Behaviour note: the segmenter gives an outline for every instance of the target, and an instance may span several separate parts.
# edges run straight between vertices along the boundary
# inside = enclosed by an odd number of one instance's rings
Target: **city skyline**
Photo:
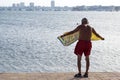
[[[55,6],[71,6],[69,7],[76,6],[85,5],[89,6],[93,5],[97,5],[110,6],[111,5],[116,6],[120,6],[120,1],[118,0],[108,0],[110,1],[106,0],[91,0],[93,1],[89,0],[76,0],[72,1],[68,0],[38,0],[40,1],[36,0],[0,0],[1,4],[0,2],[0,6],[12,6],[13,3],[18,4],[16,3],[24,2],[26,7],[27,6],[28,6],[30,2],[32,2],[36,5],[34,6],[51,6],[51,2],[50,4],[51,1],[55,1]]]

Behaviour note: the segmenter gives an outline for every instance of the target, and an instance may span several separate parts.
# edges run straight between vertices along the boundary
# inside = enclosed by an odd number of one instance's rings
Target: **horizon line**
[[[77,7],[77,6],[118,6],[118,5],[76,5],[76,6],[67,6],[67,7]],[[41,6],[41,5],[34,5],[34,7],[39,7],[40,6],[40,7],[51,7],[51,6]],[[6,6],[2,6],[0,5],[0,7],[13,7],[12,5],[11,6],[8,6],[6,5]],[[55,6],[55,7],[66,7],[66,5],[65,6]],[[24,5],[26,7],[30,6],[30,5]],[[119,6],[120,6],[120,5]]]

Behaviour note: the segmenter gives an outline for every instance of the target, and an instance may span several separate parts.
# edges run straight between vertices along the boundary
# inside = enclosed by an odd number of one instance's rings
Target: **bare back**
[[[80,35],[79,40],[81,40],[90,41],[91,39],[92,32],[92,28],[91,27],[87,25],[88,26],[81,25],[79,26],[80,30],[79,28],[80,32]]]

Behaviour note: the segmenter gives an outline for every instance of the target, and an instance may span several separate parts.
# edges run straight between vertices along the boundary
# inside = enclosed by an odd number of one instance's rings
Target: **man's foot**
[[[74,77],[77,78],[81,78],[83,76],[79,73],[77,74],[75,74]]]
[[[88,78],[88,73],[86,73],[82,76],[85,78]]]

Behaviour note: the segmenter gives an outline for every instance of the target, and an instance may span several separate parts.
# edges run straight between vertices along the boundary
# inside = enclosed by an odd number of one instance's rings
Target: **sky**
[[[111,6],[111,5],[116,6],[120,6],[120,0],[54,0],[55,2],[55,6],[70,6],[68,7],[77,6],[86,5],[87,6],[96,5]],[[34,2],[35,6],[50,6],[50,4],[51,0],[0,0],[0,6],[12,6],[13,3],[17,3],[24,2],[26,6],[28,6],[30,2]]]

